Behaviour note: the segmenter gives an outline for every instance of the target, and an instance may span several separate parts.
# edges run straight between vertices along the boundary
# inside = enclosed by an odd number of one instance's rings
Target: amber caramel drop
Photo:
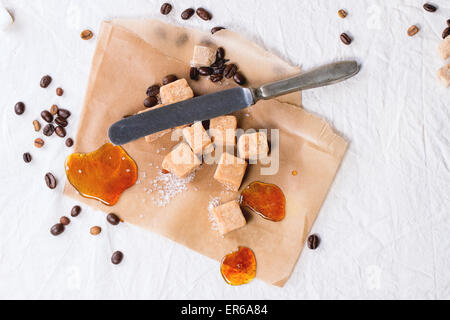
[[[252,250],[248,248],[244,247],[239,247],[238,250],[227,255],[222,259],[221,268],[221,273],[224,279],[228,284],[233,285],[240,285],[248,283],[253,280],[256,274],[256,259],[254,254]]]
[[[134,161],[125,151],[122,147],[112,145],[111,143],[107,143],[95,151],[87,154],[77,153],[73,153],[66,159],[65,168],[67,177],[72,186],[84,197],[96,199],[110,206],[114,205],[119,199],[121,194],[128,188],[134,185],[137,179],[138,173],[137,165]]]
[[[252,183],[241,192],[241,205],[250,209],[264,218],[273,221],[280,221],[284,219],[285,215],[285,197],[281,189],[275,185],[256,181]]]

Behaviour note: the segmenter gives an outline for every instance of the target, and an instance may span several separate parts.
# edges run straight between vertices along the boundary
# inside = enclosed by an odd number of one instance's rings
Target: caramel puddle
[[[239,247],[237,251],[231,253],[226,255],[222,260],[220,269],[223,277],[226,282],[231,285],[240,285],[248,283],[253,280],[256,274],[256,259],[254,254],[252,250],[248,248],[244,247]]]
[[[117,203],[122,193],[128,188],[134,185],[137,179],[138,173],[137,165],[134,161],[125,151],[122,147],[112,145],[111,143],[107,143],[95,151],[86,154],[78,153],[74,153],[68,156],[65,163],[65,169],[67,177],[72,186],[84,197],[98,200],[107,205],[111,206]]]
[[[276,222],[283,220],[285,216],[285,197],[282,191],[278,186],[257,181],[247,186],[241,193],[241,205],[250,209],[264,218]]]

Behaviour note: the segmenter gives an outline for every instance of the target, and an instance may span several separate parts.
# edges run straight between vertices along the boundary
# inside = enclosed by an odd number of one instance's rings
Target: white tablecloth
[[[15,14],[15,24],[0,35],[0,298],[205,298],[209,299],[374,298],[450,298],[450,177],[449,124],[450,90],[439,86],[434,73],[443,65],[436,52],[446,20],[450,17],[450,1],[434,0],[440,7],[436,13],[428,13],[421,8],[423,0],[386,1],[230,0],[177,0],[172,14],[165,18],[158,13],[162,1],[62,0],[6,0],[2,3]],[[83,42],[78,36],[85,27],[97,31],[101,20],[116,17],[159,17],[164,20],[208,30],[214,25],[223,25],[246,36],[306,70],[323,63],[346,58],[355,58],[361,62],[362,70],[358,76],[340,84],[305,92],[303,98],[305,108],[326,118],[350,141],[350,147],[313,230],[321,236],[323,244],[315,251],[305,249],[290,279],[284,288],[273,287],[257,280],[248,285],[236,287],[226,285],[220,275],[219,264],[166,239],[128,224],[114,227],[106,223],[104,214],[85,207],[60,237],[50,236],[49,229],[63,215],[68,215],[75,202],[62,196],[64,177],[63,161],[70,151],[59,137],[47,138],[44,149],[33,148],[33,140],[40,135],[33,131],[32,121],[38,118],[41,110],[55,103],[72,111],[68,130],[69,136],[75,136],[96,39]],[[204,5],[215,15],[213,21],[205,22],[195,18],[183,23],[178,15],[187,7]],[[60,182],[53,191],[45,186],[44,173],[53,171]],[[126,257],[121,265],[115,266],[108,262],[113,250],[122,250]],[[46,91],[39,87],[40,77],[46,74],[52,75],[54,81]],[[13,110],[14,104],[21,100],[26,103],[26,112],[18,117]],[[347,32],[355,39],[349,47],[339,41],[340,32]],[[417,24],[421,30],[415,37],[407,37],[406,30],[412,24]],[[89,227],[101,225],[104,231],[97,237],[89,235]],[[29,165],[23,162],[22,153],[30,151],[34,159]],[[347,19],[340,19],[336,13],[341,7],[349,11]],[[55,95],[57,85],[65,89],[62,98]]]

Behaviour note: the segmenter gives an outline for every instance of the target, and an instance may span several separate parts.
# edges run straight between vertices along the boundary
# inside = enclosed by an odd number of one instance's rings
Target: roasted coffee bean
[[[75,205],[71,210],[71,216],[73,217],[77,217],[79,215],[81,211],[81,207],[77,205]]]
[[[53,116],[49,111],[45,110],[41,112],[41,115],[42,119],[49,123],[51,123],[53,120]]]
[[[52,115],[56,115],[58,111],[58,106],[54,104],[54,106],[53,104],[50,108],[50,112]]]
[[[46,136],[51,136],[55,131],[55,126],[54,128],[53,124],[47,124],[43,129],[43,134]]]
[[[147,96],[157,96],[159,94],[160,90],[160,86],[155,84],[155,85],[150,86],[147,90],[146,92]]]
[[[42,77],[40,82],[40,86],[43,88],[47,88],[50,84],[52,82],[52,78],[48,75],[46,75]]]
[[[44,140],[40,138],[38,138],[34,140],[34,145],[36,148],[40,148],[44,146]]]
[[[144,101],[144,103],[143,103],[146,108],[150,108],[156,106],[158,103],[158,101],[156,97],[152,96],[151,97],[147,97]]]
[[[94,226],[90,228],[90,234],[93,235],[97,235],[101,233],[101,227],[97,226]]]
[[[70,219],[68,217],[64,216],[63,215],[60,219],[60,223],[65,226],[70,224]]]
[[[224,70],[224,76],[229,79],[230,78],[234,77],[237,71],[237,66],[234,64],[227,64]]]
[[[112,256],[111,258],[111,262],[116,265],[121,263],[121,262],[123,259],[123,253],[120,251],[115,251]]]
[[[341,41],[346,45],[350,45],[352,41],[352,40],[348,34],[344,33],[343,32],[340,36]]]
[[[202,19],[206,21],[211,20],[212,16],[210,12],[203,8],[198,8],[196,11],[197,15]]]
[[[58,117],[55,118],[55,123],[60,126],[65,127],[68,125],[68,121],[67,120],[63,118],[58,116]]]
[[[166,85],[177,80],[178,80],[177,76],[172,74],[165,76],[162,80],[163,85]]]
[[[199,74],[199,72],[197,68],[195,67],[191,67],[190,70],[190,79],[194,80],[198,80]]]
[[[213,27],[211,30],[211,34],[213,34],[221,30],[225,29],[224,27],[216,26],[218,27]]]
[[[320,238],[315,234],[308,236],[307,243],[308,247],[313,250],[317,248],[319,246],[320,242]]]
[[[431,4],[427,3],[426,2],[423,6],[424,9],[429,12],[435,12],[437,9],[437,7]]]
[[[118,225],[120,223],[120,219],[117,215],[113,213],[109,213],[106,218],[109,223],[113,225]]]
[[[219,75],[219,74],[223,76],[224,70],[225,70],[225,66],[223,66],[221,67],[213,68],[213,75]]]
[[[345,18],[347,16],[347,12],[343,9],[340,9],[338,12],[338,16],[341,18]]]
[[[69,118],[71,114],[70,111],[69,111],[65,109],[58,109],[57,113],[59,117],[61,117],[65,119]]]
[[[208,67],[200,67],[198,70],[200,75],[205,76],[211,75],[213,71],[212,68]]]
[[[189,8],[185,10],[181,13],[181,17],[183,20],[187,20],[189,19],[194,15],[195,11],[193,8]]]
[[[214,74],[210,76],[210,81],[214,82],[218,82],[222,80],[223,79],[223,75],[221,74]]]
[[[57,97],[58,96],[62,96],[64,92],[65,91],[61,88],[59,86],[56,90]]]
[[[408,28],[407,33],[409,36],[413,36],[418,33],[419,29],[416,25],[412,25],[412,26]]]
[[[442,34],[442,38],[444,39],[448,36],[450,35],[450,27],[448,27],[445,29],[444,30]]]
[[[32,158],[31,154],[27,152],[23,154],[23,159],[25,163],[27,163],[31,162]]]
[[[56,179],[53,175],[52,173],[46,173],[45,177],[45,181],[47,185],[50,189],[52,189],[56,188],[57,183]]]
[[[450,20],[449,18],[446,22],[449,27],[450,27]]]
[[[213,64],[212,63],[210,67],[213,68],[220,68],[225,66],[225,64],[230,60],[226,59],[220,59],[216,58],[216,60]]]
[[[216,59],[224,59],[225,55],[225,51],[223,47],[219,47],[217,50],[216,55]]]
[[[160,9],[160,13],[164,15],[166,15],[170,13],[172,9],[172,5],[168,3],[163,3]]]
[[[56,135],[57,135],[62,138],[64,138],[66,135],[66,130],[61,126],[57,126],[55,129],[55,131]]]
[[[81,39],[85,40],[89,40],[90,39],[93,37],[93,32],[91,30],[87,29],[85,30],[83,30],[80,35]]]
[[[65,145],[68,147],[72,147],[74,143],[73,139],[72,138],[68,138],[67,140],[66,138]]]
[[[34,130],[37,132],[40,130],[41,126],[39,121],[38,120],[34,120],[33,123]]]
[[[56,236],[64,232],[65,228],[63,224],[59,223],[57,223],[51,227],[50,231],[53,236]]]
[[[244,75],[242,73],[238,72],[234,75],[234,77],[233,78],[236,83],[240,85],[244,85],[246,83],[246,79]]]
[[[20,115],[24,113],[25,109],[25,104],[22,102],[17,102],[14,107],[14,110],[17,115]]]

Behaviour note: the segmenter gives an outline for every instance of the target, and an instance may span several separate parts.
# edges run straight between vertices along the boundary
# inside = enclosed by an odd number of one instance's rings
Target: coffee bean
[[[151,97],[152,96],[157,96],[159,94],[160,90],[160,86],[158,85],[153,85],[149,87],[146,92],[147,96]]]
[[[70,219],[68,217],[64,216],[63,215],[60,219],[60,223],[65,226],[70,224]]]
[[[202,19],[206,21],[211,20],[212,16],[206,9],[202,8],[198,8],[196,11],[197,15]]]
[[[58,96],[62,96],[64,92],[65,91],[61,88],[59,86],[56,90],[57,97]]]
[[[94,226],[90,228],[90,234],[93,235],[97,235],[101,233],[101,227],[97,226]]]
[[[344,33],[343,32],[340,36],[341,41],[346,45],[350,45],[352,41],[352,40],[348,34]]]
[[[34,120],[33,123],[34,130],[37,132],[40,130],[41,126],[39,121],[38,120]]]
[[[14,107],[15,113],[18,115],[20,115],[24,113],[25,109],[25,104],[22,102],[17,102]]]
[[[210,67],[200,67],[198,70],[200,75],[205,76],[211,75],[213,71]]]
[[[65,142],[65,145],[70,148],[71,147],[73,146],[74,142],[72,138],[68,138]]]
[[[81,211],[81,207],[77,205],[75,205],[71,210],[71,216],[73,217],[77,217],[79,215]]]
[[[50,231],[53,236],[57,236],[64,232],[65,228],[63,224],[59,223],[57,223],[51,227]]]
[[[120,223],[120,219],[117,215],[113,213],[109,213],[106,218],[109,223],[113,225],[118,225]]]
[[[152,96],[151,97],[147,97],[144,101],[144,103],[143,103],[146,108],[150,108],[153,107],[158,104],[158,101],[156,97]]]
[[[409,36],[413,36],[418,33],[419,29],[416,25],[412,25],[412,26],[408,28],[407,33]]]
[[[54,104],[54,106],[53,104],[50,108],[50,112],[52,115],[56,115],[58,111],[58,106]]]
[[[163,3],[160,9],[160,13],[164,15],[166,15],[170,13],[172,9],[172,5],[168,3]]]
[[[178,80],[177,76],[172,74],[165,76],[162,80],[163,85],[166,85],[173,82]]]
[[[55,126],[54,128],[53,124],[47,124],[43,129],[43,134],[46,136],[51,136],[55,131]]]
[[[87,29],[85,30],[83,30],[80,35],[81,39],[85,40],[89,40],[90,39],[93,37],[93,32],[91,30]]]
[[[237,66],[234,64],[229,64],[225,67],[224,72],[224,76],[229,79],[230,78],[234,77],[237,71]]]
[[[40,82],[40,86],[43,88],[47,88],[50,84],[52,82],[52,78],[48,75],[46,75],[42,77]]]
[[[446,22],[449,27],[450,27],[450,20],[449,18]]]
[[[450,27],[448,27],[445,29],[444,30],[442,34],[442,38],[444,39],[448,36],[450,35]]]
[[[221,81],[223,79],[223,75],[221,74],[214,74],[210,76],[210,81],[215,82],[213,83]]]
[[[216,59],[224,59],[225,55],[225,51],[223,47],[219,47],[217,50],[216,55]]]
[[[195,11],[193,8],[189,8],[185,10],[181,13],[181,17],[183,20],[187,20],[189,19],[194,15]]]
[[[36,148],[40,148],[44,146],[44,140],[40,138],[38,138],[34,140],[34,145]]]
[[[68,125],[68,121],[67,120],[63,118],[58,116],[57,118],[56,116],[55,123],[60,126],[65,127]]]
[[[57,135],[62,138],[64,138],[66,135],[66,130],[61,126],[57,126],[55,129],[55,131],[56,135]]]
[[[23,154],[23,159],[25,163],[27,163],[31,162],[32,158],[31,154],[27,152]]]
[[[55,189],[57,184],[56,178],[54,177],[52,173],[46,173],[45,177],[45,181],[47,185],[50,189]]]
[[[219,74],[223,76],[224,70],[225,70],[225,66],[220,67],[214,68],[213,69],[213,74],[215,75],[219,75]]]
[[[242,73],[238,72],[234,75],[234,77],[233,78],[236,83],[240,85],[244,85],[246,83],[246,79],[244,75]]]
[[[424,9],[429,12],[435,12],[437,9],[437,7],[431,4],[427,3],[426,2],[423,6]]]
[[[65,109],[58,109],[57,113],[58,115],[59,116],[65,119],[69,118],[71,114],[70,111],[69,111]]]
[[[217,68],[221,68],[225,66],[225,63],[229,61],[228,59],[222,59],[216,58],[216,61],[212,64],[209,66],[214,69]]]
[[[307,243],[308,247],[313,250],[317,248],[319,246],[320,242],[320,238],[315,234],[308,236]]]
[[[338,12],[338,16],[341,18],[345,18],[347,16],[347,12],[343,9],[340,9]]]
[[[199,72],[197,68],[195,67],[191,67],[190,70],[190,79],[194,80],[198,80]]]
[[[224,27],[216,26],[218,27],[213,27],[211,30],[211,34],[213,34],[221,30],[225,29]]]
[[[121,263],[122,259],[123,261],[123,256],[124,256],[122,252],[120,251],[115,251],[112,256],[111,258],[111,262],[116,265]]]
[[[53,116],[49,111],[45,110],[41,112],[41,116],[46,122],[51,123],[53,120]]]

